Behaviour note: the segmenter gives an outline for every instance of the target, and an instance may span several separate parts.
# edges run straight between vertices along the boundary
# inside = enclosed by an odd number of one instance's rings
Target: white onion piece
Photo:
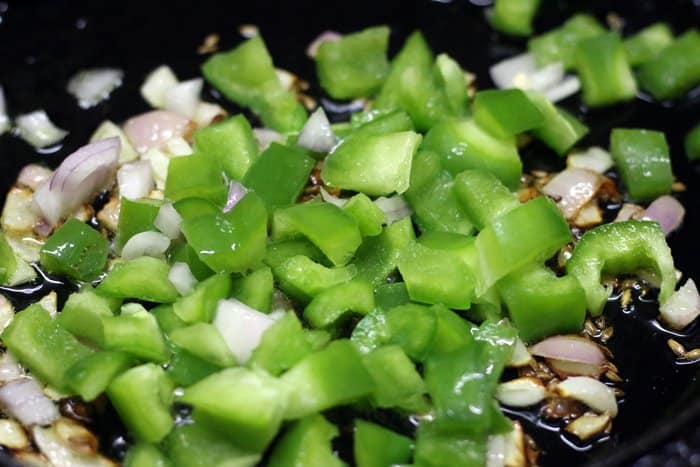
[[[193,149],[185,139],[181,137],[176,137],[166,142],[165,147],[167,154],[171,157],[179,157],[191,155],[193,153]]]
[[[296,82],[298,81],[298,77],[294,74],[284,69],[276,68],[275,71],[278,79],[283,89],[290,91],[294,91],[294,87]]]
[[[201,101],[197,105],[192,120],[200,127],[206,126],[210,124],[218,117],[227,115],[226,110],[217,104]]]
[[[0,333],[7,327],[14,318],[15,312],[13,305],[3,296],[5,295],[0,294]]]
[[[62,140],[67,134],[69,133],[53,124],[44,110],[38,110],[33,112],[16,117],[15,122],[17,132],[21,138],[36,148],[41,148],[52,145]]]
[[[93,142],[106,139],[113,137],[117,137],[120,139],[121,147],[119,157],[120,164],[121,163],[129,162],[138,158],[138,154],[131,144],[122,128],[107,119],[101,123],[90,138],[90,142]]]
[[[25,426],[50,424],[60,416],[58,409],[51,400],[43,392],[36,380],[28,378],[24,378],[10,382],[0,387],[0,401],[6,412],[19,421]]]
[[[543,94],[552,102],[555,103],[579,92],[581,85],[579,78],[573,75],[564,78],[559,82],[542,90]]]
[[[11,449],[25,449],[29,447],[29,440],[23,428],[17,421],[8,419],[0,419],[0,444]]]
[[[615,164],[609,152],[597,146],[593,146],[584,151],[570,154],[567,159],[567,163],[568,167],[586,169],[602,174],[611,168]]]
[[[253,133],[256,140],[261,150],[265,150],[274,142],[279,142],[283,140],[283,135],[273,130],[266,128],[253,128]]]
[[[167,237],[171,239],[177,239],[180,235],[180,229],[183,219],[170,202],[161,206],[157,215],[154,221],[154,226]]]
[[[553,177],[542,189],[543,193],[555,199],[559,208],[567,219],[574,219],[581,208],[589,202],[595,195],[602,184],[602,179],[598,173],[586,169],[572,168],[568,168]]]
[[[267,329],[275,323],[274,319],[269,316],[254,309],[235,299],[219,300],[213,323],[221,333],[231,352],[235,355],[239,364],[243,364],[248,361],[254,349],[258,346],[263,335]]]
[[[153,188],[154,184],[152,167],[148,161],[143,160],[139,160],[122,165],[117,173],[117,179],[119,187],[119,192],[122,197],[132,200],[146,197]]]
[[[68,214],[91,199],[94,194],[104,188],[112,179],[113,174],[117,166],[120,149],[120,140],[116,137],[91,143],[82,147],[67,157],[54,172],[50,179],[40,186],[34,194],[34,203],[40,213],[50,226],[54,226]]]
[[[631,219],[637,219],[641,217],[644,213],[644,207],[631,203],[624,203],[620,210],[619,210],[614,222],[618,222],[625,221]]]
[[[197,280],[192,273],[187,263],[181,262],[175,262],[170,269],[168,275],[169,280],[181,296],[188,295],[193,292],[194,288],[198,281]]]
[[[666,302],[660,306],[660,316],[662,320],[674,329],[680,330],[686,327],[696,319],[700,314],[700,297],[696,285],[692,279],[688,279],[685,284],[672,294]]]
[[[173,138],[183,136],[188,130],[191,122],[185,117],[173,112],[165,111],[151,111],[129,119],[124,125],[124,130],[128,138],[138,152],[142,154],[150,149],[159,148],[169,140]]]
[[[546,91],[555,87],[564,81],[564,67],[562,62],[554,62],[538,68],[527,74],[518,75],[515,79],[513,84],[520,89],[532,89],[540,91],[546,94]]]
[[[247,189],[239,182],[234,180],[229,183],[229,189],[226,203],[223,209],[223,212],[226,213],[233,209],[242,198],[247,194]]]
[[[652,202],[642,215],[642,219],[650,220],[658,222],[666,236],[677,229],[683,221],[685,214],[685,210],[681,203],[673,197],[669,195],[663,195]]]
[[[50,178],[53,172],[51,169],[37,164],[28,164],[22,168],[18,176],[18,183],[35,190],[43,183]]]
[[[348,201],[347,199],[343,199],[335,196],[329,193],[322,187],[320,187],[320,193],[322,198],[324,202],[330,203],[342,208]]]
[[[336,41],[344,37],[339,33],[330,30],[323,32],[312,41],[308,46],[306,50],[306,55],[310,58],[315,58],[318,48],[322,42],[327,41]]]
[[[78,104],[84,109],[92,107],[98,104],[109,97],[110,93],[121,85],[124,74],[122,70],[110,68],[83,70],[72,77],[68,83],[66,90],[78,100]]]
[[[506,435],[489,435],[487,442],[487,447],[485,467],[505,467],[506,449],[506,441],[507,443]]]
[[[52,291],[40,298],[40,300],[36,303],[47,311],[52,318],[56,317],[58,311],[57,302],[57,295],[55,291]]]
[[[510,359],[507,364],[510,367],[520,367],[528,365],[533,361],[532,355],[528,351],[525,345],[519,337],[516,338],[512,353]]]
[[[169,111],[177,113],[190,119],[193,118],[199,101],[199,97],[203,86],[203,78],[197,78],[178,83],[177,85],[167,90],[164,97],[165,101],[165,109]]]
[[[39,219],[36,213],[32,208],[33,204],[33,194],[31,190],[27,188],[12,187],[6,196],[5,203],[0,220],[0,224],[5,231],[18,231],[27,232],[31,231]]]
[[[331,125],[322,107],[320,107],[312,113],[301,131],[297,141],[297,145],[315,152],[324,153],[329,152],[337,143],[337,139],[332,130]]]
[[[599,434],[608,427],[611,420],[610,416],[605,414],[601,415],[588,414],[584,414],[568,424],[565,428],[566,431],[576,436],[584,442],[594,436]]]
[[[154,148],[149,150],[142,155],[141,159],[149,162],[153,172],[153,176],[157,189],[164,190],[170,158],[163,151]]]
[[[140,89],[141,96],[154,108],[165,108],[165,98],[167,91],[178,85],[178,80],[172,69],[166,65],[162,65],[149,73]]]
[[[503,60],[490,67],[489,72],[493,82],[499,88],[504,89],[514,87],[513,81],[520,75],[524,76],[533,72],[536,68],[535,60],[533,55],[529,53],[523,53]]]
[[[0,135],[2,134],[10,128],[10,120],[7,114],[5,97],[4,92],[2,86],[0,86]]]
[[[51,466],[56,467],[115,467],[117,464],[102,456],[96,451],[97,441],[93,434],[80,424],[69,419],[62,418],[53,425],[45,428],[37,426],[32,429],[32,436],[39,450],[49,461]]]
[[[24,372],[12,354],[7,350],[0,358],[0,383],[5,383],[24,377]]]
[[[521,377],[498,385],[495,394],[496,399],[503,404],[512,407],[526,407],[534,405],[540,402],[546,397],[547,393],[546,389],[538,379],[530,377]]]
[[[556,386],[556,390],[563,396],[581,401],[596,412],[610,415],[611,417],[615,417],[618,412],[617,404],[613,390],[603,383],[595,379],[584,376],[577,376],[568,378]]]
[[[575,335],[560,335],[550,337],[530,347],[529,352],[533,355],[542,357],[601,366],[606,362],[605,356],[597,344],[585,338]]]
[[[397,221],[412,215],[412,211],[406,201],[399,194],[391,197],[380,197],[374,200],[375,205],[381,209],[385,216],[385,223],[388,225],[392,224]]]
[[[158,257],[162,257],[170,245],[170,239],[161,233],[153,231],[146,231],[131,236],[122,249],[121,256],[126,261],[144,256]]]

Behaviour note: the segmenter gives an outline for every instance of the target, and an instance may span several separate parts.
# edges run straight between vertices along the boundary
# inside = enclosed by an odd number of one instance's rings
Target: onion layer
[[[42,184],[52,176],[52,170],[46,167],[36,164],[28,164],[22,168],[18,177],[18,183],[26,186],[34,190],[35,190]]]
[[[121,85],[124,73],[122,70],[110,68],[101,68],[81,71],[71,78],[67,86],[67,91],[75,97],[82,108],[89,108],[94,106],[107,99],[112,91]]]
[[[0,135],[2,134],[10,128],[10,120],[7,114],[6,107],[4,92],[2,86],[0,86]]]
[[[555,199],[560,209],[565,217],[570,220],[576,217],[580,209],[592,199],[602,184],[601,176],[595,172],[586,169],[572,168],[568,168],[554,176],[543,188],[542,192]]]
[[[546,339],[536,344],[529,348],[529,352],[533,355],[558,360],[602,366],[606,361],[605,355],[597,344],[585,338],[575,335],[558,335]]]
[[[36,380],[28,378],[24,378],[10,382],[0,387],[0,402],[7,412],[25,426],[50,424],[60,416],[58,409],[51,400],[43,392]]]
[[[124,125],[124,130],[128,138],[136,150],[141,154],[153,148],[159,148],[169,140],[176,137],[180,137],[188,132],[190,125],[190,121],[186,118],[176,113],[167,111],[153,111],[139,115],[128,120]]]
[[[117,179],[119,187],[119,192],[122,197],[132,200],[142,198],[148,196],[154,185],[153,172],[150,163],[144,160],[140,160],[125,164],[117,171]]]
[[[233,209],[236,205],[247,193],[247,189],[240,183],[234,180],[230,182],[228,194],[226,203],[223,209],[223,212],[226,213]]]
[[[161,233],[152,231],[146,231],[134,235],[127,241],[122,250],[122,258],[127,261],[133,259],[144,256],[158,257],[162,257],[170,245],[170,239]]]
[[[685,214],[685,208],[674,197],[667,195],[663,195],[652,202],[642,215],[642,218],[658,222],[665,234],[667,236],[679,227],[683,221]]]
[[[562,396],[575,399],[584,403],[592,409],[599,413],[604,413],[614,417],[618,414],[617,402],[614,394],[611,388],[596,379],[584,376],[568,378],[557,385],[556,389]]]
[[[324,153],[328,152],[336,145],[337,139],[333,132],[329,121],[322,107],[313,112],[302,129],[297,141],[297,145],[315,152]]]
[[[665,303],[660,306],[660,316],[662,320],[674,329],[680,330],[686,327],[696,319],[700,314],[700,297],[696,285],[692,279],[688,279],[684,285],[678,290],[673,293]]]
[[[187,263],[181,262],[175,262],[170,269],[168,274],[168,278],[180,295],[183,296],[187,295],[193,292],[194,288],[198,281],[197,280],[192,273]]]
[[[15,120],[16,128],[19,136],[27,142],[36,148],[43,148],[54,144],[62,140],[69,133],[53,124],[44,110],[38,110],[36,111],[18,116]]]
[[[312,41],[308,46],[306,50],[306,55],[310,58],[315,58],[318,48],[322,42],[327,41],[336,41],[344,37],[339,33],[330,30],[323,32]]]
[[[230,350],[236,357],[239,364],[243,364],[248,361],[253,351],[259,344],[265,331],[275,323],[274,319],[234,299],[219,300],[213,323],[221,333]]]

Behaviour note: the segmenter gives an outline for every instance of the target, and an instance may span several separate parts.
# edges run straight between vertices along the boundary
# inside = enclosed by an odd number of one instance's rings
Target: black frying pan
[[[137,93],[146,73],[161,63],[170,64],[181,78],[195,77],[204,58],[195,51],[207,33],[219,33],[222,48],[230,48],[241,40],[236,27],[244,22],[259,25],[277,65],[314,82],[314,64],[303,55],[306,45],[325,28],[346,32],[381,23],[392,26],[392,49],[396,49],[412,29],[422,29],[436,52],[448,52],[466,68],[477,73],[479,86],[492,87],[487,71],[489,64],[523,49],[523,42],[509,40],[493,32],[484,19],[483,0],[442,2],[394,0],[229,2],[209,0],[186,1],[8,0],[0,3],[0,83],[4,86],[12,115],[44,107],[57,125],[70,131],[61,148],[49,154],[38,154],[19,139],[6,135],[0,137],[0,201],[24,163],[41,161],[54,167],[62,158],[86,142],[90,134],[105,117],[119,122],[148,108]],[[657,454],[642,464],[655,465],[672,447],[658,448],[668,440],[695,441],[698,454],[700,445],[694,431],[700,420],[700,386],[697,366],[678,365],[665,343],[669,335],[654,326],[655,305],[638,301],[632,311],[624,314],[615,303],[607,310],[617,332],[609,344],[624,378],[625,397],[611,437],[597,446],[576,447],[563,442],[556,433],[534,427],[530,413],[514,413],[546,452],[541,462],[546,465],[624,465],[650,451]],[[685,225],[669,239],[678,268],[688,275],[700,280],[695,243],[700,235],[700,171],[683,158],[682,137],[700,118],[700,97],[698,92],[667,106],[638,99],[632,103],[592,112],[580,108],[577,96],[563,103],[593,128],[585,143],[606,146],[610,129],[619,126],[651,128],[665,131],[673,154],[674,174],[689,187],[680,197],[687,210]],[[574,11],[587,10],[604,19],[607,12],[616,12],[625,19],[625,29],[632,31],[658,20],[669,21],[678,32],[700,24],[700,5],[689,0],[573,1],[545,0],[536,24],[539,32],[558,25]],[[80,69],[101,66],[117,67],[126,71],[125,81],[109,101],[89,110],[81,110],[64,89],[69,78]],[[558,167],[563,162],[537,145],[526,153],[526,167]],[[693,326],[679,338],[688,348],[700,347],[700,326]],[[20,306],[28,300],[22,293],[12,293],[13,300]],[[115,435],[106,429],[103,443],[111,444]],[[0,452],[0,464],[8,461]],[[208,89],[210,100],[217,96]]]

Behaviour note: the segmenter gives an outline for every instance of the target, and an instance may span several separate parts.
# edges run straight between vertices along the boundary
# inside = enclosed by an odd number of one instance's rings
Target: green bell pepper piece
[[[107,261],[109,243],[100,233],[82,221],[75,219],[69,219],[47,239],[40,252],[40,263],[48,272],[69,277],[74,280],[87,281],[95,279],[104,269]]]
[[[358,467],[383,467],[407,463],[410,459],[412,454],[413,442],[410,438],[398,434],[384,427],[358,419],[355,424],[353,452],[355,461]]]
[[[406,191],[409,186],[412,158],[422,139],[420,134],[410,131],[378,135],[351,137],[337,147],[327,156],[321,172],[321,177],[328,186],[351,190],[360,191],[368,195],[388,195],[395,192],[400,194]]]
[[[308,182],[309,176],[316,163],[309,151],[296,147],[284,146],[273,142],[258,158],[251,167],[243,180],[244,186],[253,191],[264,201],[269,213],[277,208],[294,204]]]
[[[351,215],[356,221],[363,237],[374,236],[379,235],[382,231],[382,225],[385,221],[385,214],[368,196],[363,193],[359,193],[354,196],[343,206],[343,210]]]
[[[199,283],[195,288],[194,292],[177,300],[173,305],[173,313],[181,320],[186,323],[191,324],[199,322],[211,322],[215,314],[218,301],[229,297],[232,286],[231,275],[224,273],[219,273]]]
[[[102,325],[104,332],[104,349],[124,352],[142,359],[157,362],[163,362],[167,360],[169,355],[164,339],[155,317],[139,305],[136,305],[135,310],[127,312],[123,311],[120,316],[102,316]]]
[[[2,341],[7,348],[17,359],[20,363],[26,367],[41,380],[59,390],[68,390],[68,382],[65,376],[66,371],[76,363],[92,353],[91,349],[81,343],[53,319],[48,312],[38,304],[34,304],[17,313],[14,318],[2,334]]]
[[[351,265],[356,268],[356,278],[368,281],[376,286],[380,284],[396,269],[399,256],[402,249],[414,239],[415,235],[411,219],[408,217],[385,227],[380,235],[366,238],[358,249]]]
[[[139,440],[148,443],[156,443],[163,439],[173,428],[174,423],[170,410],[172,399],[173,387],[164,370],[153,363],[148,363],[130,369],[115,378],[107,388],[107,394],[114,407],[131,434]]]
[[[586,314],[586,295],[574,276],[557,277],[552,271],[540,264],[532,264],[505,277],[496,286],[507,308],[512,321],[519,332],[520,338],[529,343],[556,334],[578,333],[582,328]]]
[[[335,455],[330,441],[339,435],[337,427],[330,423],[321,414],[314,414],[294,422],[285,432],[273,450],[267,465],[271,467],[297,467],[302,466],[315,467],[342,467],[346,465]]]
[[[244,449],[259,453],[272,441],[280,426],[286,405],[284,389],[278,381],[263,371],[252,370],[240,367],[222,370],[185,389],[179,400],[194,406],[194,415],[210,424],[223,434],[235,440],[237,445]],[[230,396],[236,393],[236,397]]]
[[[197,323],[190,326],[176,329],[168,334],[169,339],[177,346],[208,362],[221,367],[228,367],[236,364],[235,356],[231,352],[218,329],[214,325],[207,323]]]
[[[201,153],[212,159],[216,160],[228,178],[241,181],[249,168],[258,157],[259,149],[249,122],[244,115],[240,114],[220,122],[199,129],[193,133],[195,153]]]
[[[233,50],[215,54],[202,65],[203,76],[229,99],[245,107],[250,107],[253,112],[259,115],[265,126],[281,132],[293,132],[301,130],[306,120],[306,112],[303,107],[297,100],[295,94],[283,88],[262,37],[256,36],[247,40]]]
[[[217,432],[198,420],[191,424],[187,424],[176,427],[164,441],[165,450],[175,467],[254,467],[260,460],[260,454],[244,450],[234,444],[231,439]]]
[[[579,41],[575,50],[575,66],[581,82],[583,102],[589,106],[594,107],[603,106],[634,99],[637,92],[637,85],[626,57],[625,51],[620,38],[616,33],[610,32]]]
[[[413,363],[399,345],[386,345],[363,355],[363,363],[375,382],[376,387],[369,398],[372,406],[386,408],[398,408],[411,413],[422,413],[428,410],[429,406],[425,397],[427,390],[424,382]]]
[[[131,200],[121,197],[120,202],[119,221],[116,242],[117,249],[120,250],[132,236],[138,233],[146,231],[156,230],[153,223],[159,211],[162,201],[149,199]]]
[[[342,266],[348,263],[362,242],[362,237],[357,223],[353,217],[334,204],[325,203],[304,203],[277,210],[273,213],[272,224],[272,236],[273,240],[303,236],[317,246],[335,266]]]
[[[410,300],[405,283],[401,282],[396,282],[394,283],[386,283],[378,285],[375,290],[375,302],[376,308],[386,311],[397,306],[407,304]]]
[[[173,310],[173,306],[168,304],[161,304],[156,307],[151,309],[150,312],[156,319],[161,330],[167,334],[176,329],[187,326],[187,323],[180,318]]]
[[[542,66],[558,61],[563,62],[565,69],[569,70],[574,67],[574,51],[579,41],[605,33],[605,29],[593,16],[586,14],[576,14],[570,18],[560,27],[530,39],[528,43],[529,52],[533,54],[538,65]]]
[[[660,52],[657,57],[645,63],[640,67],[638,76],[640,86],[651,93],[657,100],[673,99],[681,96],[700,82],[700,34],[697,29],[692,29],[677,38]]]
[[[362,362],[361,356],[349,340],[340,339],[331,342],[328,346],[306,357],[281,376],[280,380],[289,389],[289,399],[285,415],[286,419],[300,418],[335,406],[349,403],[358,400],[371,394],[375,387],[374,381]]]
[[[267,212],[263,201],[255,193],[249,192],[226,214],[210,214],[183,221],[181,229],[188,242],[196,252],[201,261],[216,272],[243,272],[260,264],[265,254],[265,248],[267,236]]]
[[[225,184],[221,167],[213,155],[194,154],[189,156],[177,157],[170,160],[164,193],[165,197],[173,201],[177,201],[186,198],[194,197],[206,199],[218,204],[223,205],[227,195],[227,188]]]
[[[284,316],[267,329],[263,335],[260,342],[253,352],[248,364],[249,366],[262,368],[274,376],[279,375],[293,366],[313,351],[299,320],[294,312],[286,312]]]
[[[274,290],[274,278],[270,267],[262,267],[242,277],[234,280],[232,286],[230,295],[240,301],[252,308],[264,313],[269,313],[271,309]]]
[[[425,137],[422,148],[428,150],[432,150],[440,156],[442,167],[454,176],[466,169],[483,169],[492,173],[511,189],[517,188],[522,170],[522,164],[513,138],[507,139],[495,138],[478,126],[475,121],[471,120],[448,120],[432,127]]]
[[[387,26],[377,26],[347,35],[336,41],[324,41],[319,45],[315,59],[319,80],[322,87],[330,96],[336,99],[349,99],[373,95],[381,86],[389,72],[389,64],[387,58],[387,50],[390,31]]]
[[[104,342],[104,335],[102,323],[102,317],[107,316],[113,316],[113,312],[108,299],[98,294],[92,289],[86,287],[78,293],[71,294],[68,298],[56,320],[62,327],[78,337],[84,339],[93,344],[98,346],[102,346]]]
[[[478,295],[484,292],[503,277],[533,261],[544,261],[573,239],[568,225],[556,205],[551,199],[540,196],[523,204],[493,221],[478,234],[476,241],[479,268]]]
[[[473,118],[478,125],[498,138],[510,138],[524,132],[541,126],[544,122],[544,116],[521,89],[504,89],[502,90],[487,90],[478,92],[475,96],[473,107]]]
[[[474,467],[481,467],[487,464],[487,435],[474,435],[443,433],[431,423],[421,423],[417,431],[415,448],[414,461],[422,467],[443,467],[447,466]]]
[[[527,37],[533,33],[533,21],[541,0],[496,0],[494,4],[493,12],[490,20],[493,27],[499,31],[503,32],[510,35]]]
[[[585,233],[577,244],[566,266],[568,274],[576,278],[585,291],[588,311],[594,316],[600,315],[611,292],[609,288],[600,285],[602,274],[616,275],[624,273],[631,273],[641,270],[653,272],[654,285],[660,285],[659,301],[662,305],[673,294],[676,282],[675,270],[672,257],[663,232],[657,222],[629,220],[599,226]]]
[[[187,264],[195,278],[199,281],[201,281],[213,275],[214,273],[207,265],[203,263],[193,248],[187,242],[175,243],[174,241],[168,253],[168,260],[172,265],[176,262],[182,262]]]
[[[673,179],[669,150],[664,133],[655,131],[639,129],[622,129],[616,128],[610,134],[610,152],[620,172],[623,181],[631,198],[641,200],[651,200],[657,197],[671,192]]]
[[[12,277],[18,269],[18,261],[12,248],[5,237],[4,232],[0,231],[0,284],[5,285],[9,284]]]
[[[467,215],[478,229],[482,229],[496,219],[519,206],[519,199],[492,174],[483,170],[468,170],[458,174],[455,179],[454,190],[457,198]]]
[[[410,117],[405,111],[397,110],[392,111],[371,109],[370,111],[356,113],[351,116],[351,125],[349,134],[344,139],[360,137],[382,135],[401,132],[414,131],[415,127]]]
[[[306,256],[300,255],[288,259],[273,269],[273,273],[278,282],[281,290],[299,301],[306,302],[326,289],[348,281],[356,275],[358,269],[352,264],[344,267],[328,268],[315,262]]]
[[[686,156],[690,160],[695,160],[700,159],[700,123],[698,123],[686,134],[684,142],[684,147]]]
[[[375,305],[373,287],[369,282],[361,280],[352,280],[331,287],[318,293],[305,308],[303,315],[305,320],[314,328],[326,328],[337,324],[345,318],[347,314],[351,312],[364,315],[373,310]]]
[[[623,43],[628,62],[632,66],[639,66],[657,57],[661,51],[673,42],[673,32],[667,23],[658,22],[644,28],[633,35],[625,39]]]
[[[301,255],[306,256],[318,263],[325,265],[330,265],[324,254],[312,243],[308,240],[304,238],[297,238],[295,239],[285,239],[268,243],[264,263],[274,269],[292,257]]]
[[[124,460],[124,467],[172,467],[173,465],[155,445],[140,443],[130,447]]]
[[[458,116],[464,116],[468,110],[469,97],[467,88],[468,82],[464,71],[458,63],[448,55],[443,53],[437,56],[434,64],[433,71],[437,81],[444,90],[449,105],[453,115]]]
[[[134,358],[124,353],[109,351],[100,351],[88,355],[84,358],[78,361],[66,371],[65,378],[69,387],[85,401],[92,401],[104,392],[114,378],[131,367],[134,362]]]
[[[97,288],[98,293],[111,297],[128,298],[160,303],[170,303],[175,301],[180,295],[168,279],[169,266],[165,261],[147,256],[143,256],[132,260],[115,264],[111,270]]]
[[[540,126],[531,130],[530,134],[543,142],[555,151],[560,156],[565,154],[572,146],[586,135],[590,129],[573,116],[564,110],[555,106],[542,94],[536,91],[527,91],[527,95],[540,111],[544,118],[544,123]]]
[[[207,214],[217,214],[221,212],[221,208],[220,208],[210,200],[198,197],[187,197],[174,202],[173,207],[183,219],[183,220],[190,219]]]
[[[221,367],[208,362],[177,346],[172,346],[170,348],[172,355],[167,367],[167,374],[174,384],[180,387],[186,387],[196,383],[211,375],[220,371]]]

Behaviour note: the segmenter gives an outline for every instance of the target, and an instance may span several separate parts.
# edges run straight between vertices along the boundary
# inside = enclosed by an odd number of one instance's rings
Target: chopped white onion
[[[495,86],[502,89],[515,88],[526,90],[536,90],[542,92],[551,102],[557,102],[576,93],[580,90],[580,80],[575,76],[565,76],[565,70],[562,62],[555,62],[538,68],[533,55],[529,53],[523,53],[501,61],[492,66],[489,71]]]
[[[229,185],[229,189],[226,203],[223,209],[223,212],[226,213],[233,209],[237,204],[247,194],[247,190],[239,181],[232,180]]]
[[[165,98],[167,91],[178,85],[178,80],[172,69],[166,65],[161,65],[149,74],[141,87],[140,92],[142,96],[152,107],[161,109],[165,107]]]
[[[5,97],[4,92],[2,86],[0,86],[0,135],[9,129],[11,125],[10,120],[7,114]]]
[[[585,338],[575,335],[559,335],[550,337],[540,342],[529,348],[529,352],[533,355],[548,358],[560,360],[601,366],[605,364],[606,360],[605,356],[599,346],[594,342]]]
[[[644,213],[644,207],[631,203],[624,203],[620,210],[619,210],[614,222],[618,222],[625,221],[631,219],[637,219],[641,217]]]
[[[153,148],[149,150],[141,156],[141,159],[150,162],[153,173],[153,177],[157,188],[160,190],[164,189],[169,165],[170,158],[161,150]]]
[[[658,222],[666,236],[677,229],[683,221],[685,214],[685,210],[681,203],[673,197],[669,195],[663,195],[652,202],[642,215],[642,219],[646,219]]]
[[[495,434],[488,437],[487,444],[486,460],[485,467],[505,467],[506,447],[506,435]]]
[[[81,205],[89,201],[94,194],[104,188],[112,179],[115,170],[117,166],[120,149],[120,142],[118,138],[114,137],[92,143],[82,147],[67,157],[54,172],[50,179],[40,186],[34,194],[34,202],[40,213],[50,226],[54,226],[62,219]]]
[[[283,89],[290,91],[294,91],[294,86],[298,79],[296,75],[284,69],[276,68],[275,71],[278,79]]]
[[[548,90],[559,85],[565,79],[563,62],[555,62],[536,69],[529,74],[518,75],[514,81],[515,87],[522,89],[532,89],[540,91],[544,93]]]
[[[21,367],[12,354],[7,350],[0,358],[0,383],[6,383],[18,379],[22,378],[24,376],[24,372]]]
[[[261,150],[265,150],[274,142],[279,142],[283,140],[282,134],[273,130],[266,128],[253,128],[253,133],[256,140]]]
[[[580,209],[573,221],[573,224],[578,227],[587,228],[597,226],[603,222],[603,213],[596,199],[592,199]]]
[[[36,380],[29,378],[23,378],[8,383],[0,387],[0,402],[7,413],[19,421],[25,426],[50,424],[60,416],[58,409],[51,400],[43,392]]]
[[[510,367],[522,367],[530,364],[533,360],[532,355],[528,351],[525,345],[519,337],[516,338],[512,353],[510,359],[507,364]]]
[[[128,162],[138,158],[138,154],[130,142],[122,128],[110,121],[106,120],[100,124],[91,137],[90,142],[98,141],[114,137],[118,137],[121,144],[119,159],[120,163]]]
[[[596,412],[608,414],[612,417],[616,416],[618,412],[617,402],[613,390],[602,382],[587,376],[577,376],[568,378],[556,386],[556,390],[563,396],[581,401]]]
[[[13,305],[6,299],[4,295],[0,294],[0,334],[7,327],[14,318],[15,313]]]
[[[162,257],[170,245],[170,239],[161,233],[153,231],[145,231],[134,235],[128,240],[122,249],[121,256],[123,260],[129,260],[144,256],[158,257]]]
[[[58,311],[57,300],[57,295],[55,291],[52,291],[40,298],[37,304],[46,310],[52,318],[56,317]]]
[[[37,426],[32,429],[32,436],[39,450],[49,461],[51,466],[58,467],[116,467],[115,463],[99,454],[97,450],[98,442],[94,435],[86,428],[78,423],[66,418],[61,418],[53,425],[45,428]]]
[[[399,194],[391,197],[380,197],[374,200],[375,205],[381,209],[385,216],[385,223],[389,225],[406,217],[410,217],[412,214],[412,210],[406,201]]]
[[[187,263],[181,262],[175,262],[170,269],[168,275],[169,280],[181,296],[188,295],[193,292],[194,288],[198,282],[192,273]]]
[[[553,177],[542,189],[543,193],[555,199],[559,208],[567,219],[574,219],[577,215],[580,209],[590,201],[595,195],[602,184],[602,179],[598,173],[586,169],[572,168],[568,168]]]
[[[29,232],[39,220],[38,216],[32,208],[33,204],[33,194],[29,188],[23,188],[13,187],[7,194],[4,207],[2,213],[1,222],[2,228],[6,231],[18,231]]]
[[[343,199],[335,196],[329,193],[322,187],[320,187],[320,193],[323,201],[333,204],[339,207],[343,207],[348,201],[347,199]]]
[[[179,157],[191,155],[193,153],[193,149],[185,139],[181,137],[176,137],[166,142],[165,147],[167,155],[174,157]]]
[[[117,179],[119,187],[119,192],[122,197],[132,200],[146,197],[153,188],[154,184],[152,167],[148,161],[142,160],[132,162],[122,165],[117,173]]]
[[[20,424],[14,420],[8,419],[0,419],[0,444],[11,449],[26,449],[29,445],[29,440]]]
[[[22,168],[18,177],[18,183],[35,190],[43,183],[50,178],[53,172],[51,169],[37,164],[28,164]]]
[[[660,316],[662,320],[674,329],[680,330],[686,327],[696,319],[700,314],[700,297],[696,285],[692,279],[688,279],[685,284],[672,294],[666,302],[660,306]]]
[[[326,153],[330,151],[337,143],[337,139],[333,132],[329,121],[322,107],[320,107],[312,113],[302,129],[297,141],[297,145],[315,152]]]
[[[584,414],[568,424],[565,428],[566,431],[576,436],[584,442],[594,436],[599,434],[607,428],[611,421],[611,417],[606,414],[599,415],[591,414]]]
[[[75,97],[82,108],[89,108],[98,104],[109,97],[110,93],[121,85],[124,74],[122,70],[110,68],[100,68],[80,71],[69,80],[67,87],[67,91]]]
[[[171,239],[177,239],[180,235],[180,229],[183,219],[170,202],[161,206],[157,215],[154,221],[154,226],[167,237]]]
[[[62,140],[62,139],[69,133],[53,124],[44,110],[38,110],[33,112],[16,117],[15,122],[17,132],[20,137],[36,148],[41,148],[52,145]]]
[[[190,125],[190,121],[185,117],[173,112],[159,110],[145,113],[130,119],[124,124],[124,130],[127,136],[137,151],[141,154],[145,153],[150,149],[159,148],[168,141],[173,138],[183,136],[189,129]]]
[[[594,146],[584,150],[586,151],[572,153],[568,156],[567,161],[568,167],[586,169],[602,174],[611,168],[615,164],[609,152],[602,148]]]
[[[601,374],[605,371],[605,366],[594,364],[575,362],[567,360],[561,360],[548,358],[546,361],[550,368],[562,379],[571,376],[588,376],[596,378],[599,378]]]
[[[534,405],[540,402],[546,397],[547,393],[546,389],[538,379],[531,377],[521,377],[498,385],[495,394],[496,399],[501,403],[507,406],[514,407],[526,407]]]
[[[217,117],[227,115],[226,110],[218,104],[201,101],[197,104],[192,120],[199,126],[202,127],[207,126],[213,122]]]
[[[165,109],[176,113],[191,119],[193,118],[199,101],[199,97],[203,86],[203,78],[197,78],[181,82],[167,90],[164,97],[165,101]]]
[[[253,351],[259,344],[265,331],[276,322],[269,316],[254,309],[235,299],[219,300],[213,323],[221,333],[230,350],[236,357],[239,364],[243,364],[248,361]]]
[[[544,89],[542,92],[551,102],[555,103],[579,92],[581,85],[579,78],[573,75],[564,78],[558,83]]]
[[[324,31],[311,42],[308,46],[306,50],[306,55],[310,58],[315,58],[318,48],[322,42],[327,41],[337,41],[343,37],[341,34],[334,31]]]

